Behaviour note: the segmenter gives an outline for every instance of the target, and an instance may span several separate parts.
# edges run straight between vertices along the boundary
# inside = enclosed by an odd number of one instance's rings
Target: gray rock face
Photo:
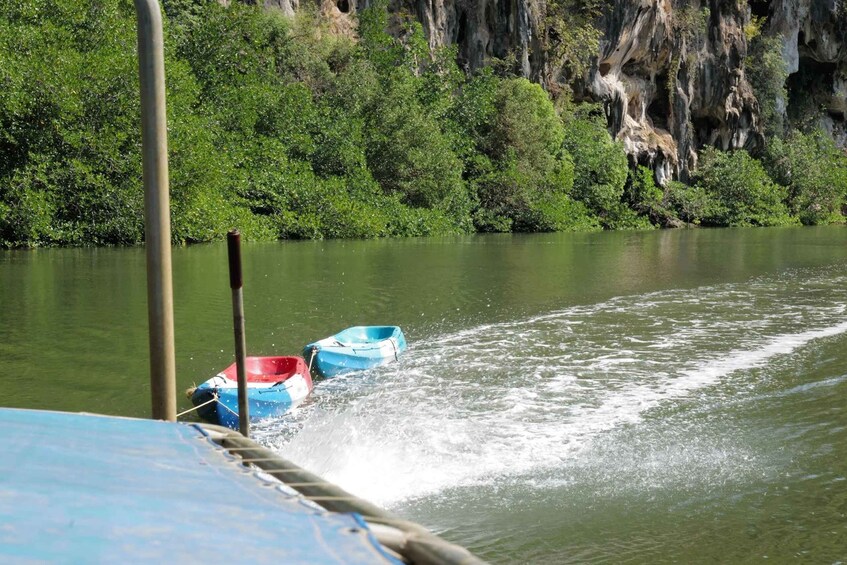
[[[242,3],[249,5],[261,5],[266,8],[276,9],[281,10],[286,16],[293,16],[299,7],[299,0],[241,0]],[[231,0],[219,0],[220,4],[227,6],[231,3]]]
[[[450,44],[458,45],[460,65],[472,70],[481,67],[492,57],[504,59],[511,56],[516,58],[525,77],[540,81],[546,60],[541,41],[544,31],[544,3],[536,0],[397,0],[397,8],[417,15],[423,26],[432,47]]]
[[[763,145],[760,106],[746,73],[747,39],[745,28],[754,16],[764,22],[761,33],[780,37],[783,44],[782,54],[788,69],[788,99],[772,101],[792,122],[815,123],[830,133],[842,148],[847,145],[847,0],[609,0],[598,23],[603,33],[599,52],[587,76],[570,85],[579,98],[596,100],[604,104],[611,134],[623,142],[632,163],[650,166],[661,184],[672,178],[685,179],[696,165],[698,149],[710,144],[723,149],[757,149]],[[546,52],[545,0],[391,0],[390,10],[418,16],[432,47],[457,44],[460,65],[471,71],[481,67],[493,57],[503,59],[514,57],[523,75],[550,87],[562,71],[553,67]],[[368,6],[369,0],[320,0],[322,13],[334,16],[342,30],[352,29],[353,23],[344,17]],[[258,0],[292,14],[300,0]]]
[[[788,116],[799,122],[812,122],[829,132],[841,147],[847,147],[847,55],[847,3],[843,0],[777,0],[772,3],[768,28],[770,32],[781,37],[783,44],[783,58],[787,64],[790,75],[787,82],[789,94],[786,109]]]
[[[273,7],[277,8],[281,10],[287,15],[294,15],[295,10],[299,7],[299,0],[264,0],[265,7]]]
[[[696,164],[696,149],[706,145],[714,145],[724,149],[755,148],[761,144],[761,130],[758,118],[758,104],[744,73],[743,64],[747,49],[744,31],[745,15],[737,2],[714,0],[707,2],[692,1],[676,9],[670,0],[644,0],[640,2],[619,2],[619,9],[605,17],[605,34],[596,68],[591,71],[590,91],[606,104],[611,132],[623,141],[631,161],[654,168],[658,182],[664,183],[671,178],[685,177]]]
[[[789,100],[775,101],[790,117],[797,104],[826,109],[814,118],[843,146],[847,146],[847,0],[611,0],[599,24],[604,33],[599,54],[587,78],[572,87],[580,94],[604,103],[611,133],[623,142],[632,162],[651,166],[662,184],[670,178],[685,178],[696,164],[697,150],[708,144],[725,149],[757,149],[763,142],[759,105],[745,71],[747,44],[745,29],[753,16],[766,18],[761,33],[781,35],[783,42],[783,56],[789,68]],[[432,46],[457,43],[461,62],[470,70],[481,67],[488,58],[515,55],[525,77],[544,83],[557,76],[543,50],[545,4],[542,0],[396,0],[397,8],[418,15]]]

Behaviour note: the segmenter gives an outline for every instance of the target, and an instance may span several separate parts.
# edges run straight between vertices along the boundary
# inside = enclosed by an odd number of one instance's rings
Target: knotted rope
[[[209,400],[201,404],[177,414],[176,417],[177,418],[199,409],[205,406],[214,402],[218,401],[218,397],[216,393],[213,392],[213,397]],[[189,389],[192,393],[193,393],[193,389]]]

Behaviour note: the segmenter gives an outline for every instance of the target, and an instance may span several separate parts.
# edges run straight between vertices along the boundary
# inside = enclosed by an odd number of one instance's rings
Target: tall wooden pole
[[[233,318],[238,390],[239,430],[243,436],[249,437],[249,412],[245,366],[246,356],[245,324],[244,319],[243,294],[242,288],[243,284],[241,261],[240,233],[236,230],[231,230],[227,235],[230,282],[232,293]]]
[[[162,20],[158,0],[135,0],[138,23],[138,43],[142,133],[143,182],[145,193],[145,241],[147,262],[148,312],[150,360],[150,376],[153,419],[176,421],[176,394],[171,253],[165,90]]]

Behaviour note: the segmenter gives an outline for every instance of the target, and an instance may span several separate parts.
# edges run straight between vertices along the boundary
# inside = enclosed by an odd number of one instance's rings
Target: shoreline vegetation
[[[419,22],[388,12],[384,0],[359,13],[357,30],[338,30],[316,12],[303,9],[293,17],[234,2],[228,7],[204,0],[164,1],[172,232],[174,244],[219,240],[234,226],[249,240],[398,237],[473,233],[643,229],[697,224],[707,226],[761,226],[842,223],[847,189],[847,157],[826,134],[811,127],[785,127],[780,135],[770,134],[761,155],[704,149],[688,184],[674,181],[658,186],[650,169],[629,163],[622,144],[610,138],[602,105],[572,101],[565,89],[553,99],[538,85],[512,74],[509,61],[497,61],[470,76],[457,66],[455,49],[430,50]],[[135,14],[130,0],[0,0],[0,247],[131,245],[144,242]]]

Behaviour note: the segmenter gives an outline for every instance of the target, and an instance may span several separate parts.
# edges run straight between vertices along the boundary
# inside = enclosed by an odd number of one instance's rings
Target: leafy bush
[[[465,159],[465,174],[474,189],[479,206],[474,215],[474,223],[479,231],[547,231],[568,230],[593,226],[584,207],[573,202],[569,195],[573,186],[574,166],[572,159],[561,148],[563,136],[562,124],[548,96],[539,86],[524,79],[496,79],[491,72],[483,72],[466,83],[452,111],[452,117],[472,144],[461,149]]]
[[[4,245],[83,244],[135,243],[141,239],[140,202],[133,181],[140,176],[140,165],[137,85],[126,78],[138,74],[128,50],[135,45],[135,30],[125,6],[111,3],[89,7],[85,3],[61,2],[48,9],[39,2],[31,0],[0,4],[0,117],[0,201],[8,212],[2,220]],[[104,34],[94,42],[91,34]]]
[[[474,222],[479,231],[519,231],[524,232],[547,231],[567,231],[596,229],[597,223],[582,203],[574,201],[568,194],[568,188],[573,184],[573,164],[566,155],[559,161],[557,170],[550,171],[546,177],[524,171],[513,161],[477,178],[475,184],[480,207],[475,214]]]
[[[526,212],[521,225],[530,228],[525,231],[592,231],[602,229],[596,216],[591,215],[583,203],[574,200],[565,194],[546,194],[537,198],[533,205]]]
[[[665,189],[655,184],[654,174],[652,170],[643,166],[638,166],[635,170],[631,170],[626,195],[626,199],[633,210],[649,219],[653,224],[661,226],[676,226],[680,219],[678,214],[673,205],[670,188]]]
[[[836,223],[843,223],[842,207],[847,196],[847,156],[836,147],[831,137],[818,129],[808,134],[793,130],[785,140],[775,138],[770,141],[765,158],[766,166],[775,181],[788,188],[788,201],[792,214],[796,215],[803,224],[810,225]]]
[[[619,202],[615,206],[611,208],[603,219],[603,224],[606,229],[623,230],[648,230],[657,228],[651,222],[649,218],[639,214],[623,202]]]
[[[785,202],[788,191],[771,180],[761,163],[742,150],[729,153],[720,152],[713,148],[708,148],[701,153],[700,167],[694,176],[695,183],[711,197],[711,201],[703,212],[703,223],[721,226],[772,226],[797,224],[796,220],[790,217]]]
[[[402,205],[397,199],[384,203],[384,209],[388,218],[387,229],[387,235],[409,237],[444,235],[457,235],[468,232],[468,227],[464,225],[457,225],[455,219],[438,210],[434,210],[419,208],[412,208]]]
[[[522,78],[500,80],[493,102],[494,113],[490,128],[479,141],[483,153],[496,162],[508,162],[513,160],[516,166],[525,173],[544,178],[553,172],[559,165],[563,135],[562,125],[548,96],[539,85]]]
[[[565,122],[563,149],[572,156],[575,168],[572,196],[585,203],[589,210],[600,217],[604,224],[610,227],[614,211],[618,211],[628,174],[627,158],[621,143],[612,140],[608,132],[601,112],[595,107],[586,106],[581,108]]]
[[[39,160],[38,164],[31,163],[18,171],[3,184],[3,200],[0,204],[0,241],[6,246],[34,246],[51,243],[58,238],[54,237],[52,225],[55,211],[45,164]]]
[[[676,181],[669,181],[667,189],[667,199],[669,205],[679,219],[690,224],[700,224],[707,210],[712,209],[712,199],[702,186],[689,186],[683,183]]]
[[[454,197],[465,190],[462,180],[462,163],[453,152],[449,141],[435,120],[431,118],[415,97],[414,81],[408,80],[393,85],[365,109],[366,129],[366,155],[368,165],[378,183],[389,193],[399,193],[406,204],[416,207],[438,208],[445,210]],[[455,210],[458,215],[466,210]]]

